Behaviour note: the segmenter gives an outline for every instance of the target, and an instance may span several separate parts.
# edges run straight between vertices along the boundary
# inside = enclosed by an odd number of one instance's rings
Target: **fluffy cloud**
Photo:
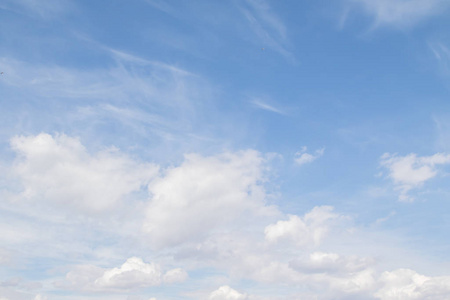
[[[293,242],[298,245],[303,246],[312,245],[316,247],[327,233],[332,220],[337,219],[340,215],[333,213],[333,207],[327,206],[322,206],[320,207],[316,207],[310,212],[301,217],[294,215],[289,215],[289,219],[285,221],[279,221],[275,224],[271,224],[265,228],[265,237],[268,242],[273,243],[284,240]]]
[[[168,271],[164,274],[163,279],[164,283],[169,284],[181,282],[184,282],[188,277],[188,273],[184,270],[180,268],[176,268]]]
[[[110,269],[104,272],[103,275],[95,280],[94,285],[103,288],[111,288],[128,289],[137,287],[156,286],[160,285],[162,274],[159,266],[154,263],[144,263],[142,259],[137,257],[133,257],[128,259],[120,268],[116,268]]]
[[[393,155],[386,153],[381,158],[381,165],[388,169],[389,173],[388,177],[392,179],[397,188],[400,192],[399,200],[404,201],[409,201],[414,200],[407,195],[409,190],[422,186],[427,181],[437,175],[438,171],[436,165],[450,164],[450,154],[446,154],[438,153],[431,156],[427,156],[419,157],[415,154],[411,154],[404,156]]]
[[[378,299],[387,300],[400,300],[404,299],[413,300],[444,300],[450,298],[450,277],[447,276],[443,277],[429,277],[419,274],[412,270],[406,269],[400,269],[390,272],[384,272],[380,278],[380,282],[384,286],[376,292],[375,295]]]
[[[57,282],[56,285],[63,288],[72,289],[78,289],[92,291],[97,291],[108,290],[112,291],[119,290],[129,290],[154,286],[158,286],[162,284],[171,284],[184,281],[188,276],[187,272],[179,268],[169,270],[164,274],[160,265],[153,263],[145,263],[140,257],[131,257],[119,267],[108,269],[103,269],[92,265],[78,266],[67,274],[65,282]]]
[[[24,197],[48,201],[62,205],[68,205],[89,212],[99,212],[112,207],[128,194],[139,190],[145,185],[157,174],[158,167],[150,164],[139,164],[114,149],[101,152],[94,155],[89,154],[79,140],[62,134],[53,136],[43,133],[36,136],[19,136],[11,139],[11,146],[18,156],[13,167],[13,171],[20,179],[25,189],[23,193]]]
[[[299,165],[301,165],[313,162],[313,161],[322,156],[324,152],[324,148],[319,149],[314,152],[314,154],[307,153],[307,148],[305,145],[300,151],[295,154],[295,158],[294,161]]]
[[[256,214],[268,213],[270,209],[264,206],[265,193],[262,185],[263,177],[263,159],[258,152],[250,150],[236,153],[228,153],[211,157],[204,157],[197,155],[188,155],[182,165],[166,170],[165,175],[150,184],[149,189],[152,196],[148,207],[144,229],[148,234],[153,246],[170,246],[189,241],[195,241],[217,227],[224,225],[240,217],[245,213]]]
[[[375,18],[375,26],[379,26],[386,25],[398,27],[405,27],[414,25],[420,21],[443,12],[448,6],[448,1],[442,0],[350,0],[350,1],[359,5],[363,8],[365,12],[371,15]]]
[[[242,294],[228,286],[223,286],[218,289],[212,292],[210,295],[209,299],[212,300],[245,300],[249,298],[246,294]]]

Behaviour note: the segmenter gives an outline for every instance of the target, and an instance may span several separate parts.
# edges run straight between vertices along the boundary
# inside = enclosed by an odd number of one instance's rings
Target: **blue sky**
[[[88,299],[159,300],[182,299],[221,300],[308,299],[324,300],[381,299],[446,299],[450,297],[449,222],[450,107],[448,101],[450,86],[450,4],[447,0],[227,1],[168,1],[0,0],[0,205],[0,300]]]

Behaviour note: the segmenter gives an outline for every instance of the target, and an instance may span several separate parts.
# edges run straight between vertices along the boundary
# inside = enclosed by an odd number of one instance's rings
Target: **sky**
[[[450,2],[446,0],[336,0],[332,1],[206,0],[189,1],[137,0],[0,0],[0,247],[0,300],[176,300],[357,300],[441,300],[450,298],[450,31]]]

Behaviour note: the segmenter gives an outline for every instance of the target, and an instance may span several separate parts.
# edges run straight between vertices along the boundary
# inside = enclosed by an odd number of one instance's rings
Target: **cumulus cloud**
[[[419,300],[425,299],[430,300],[442,300],[450,298],[450,276],[434,277],[427,277],[409,269],[399,269],[391,272],[384,272],[380,278],[380,283],[384,285],[375,294],[376,298],[384,300],[400,300],[404,299]]]
[[[78,139],[61,134],[53,136],[43,133],[36,136],[18,136],[11,139],[11,146],[18,156],[13,167],[13,171],[20,179],[24,187],[23,197],[51,202],[63,205],[68,205],[89,212],[99,212],[111,208],[128,194],[139,190],[157,175],[158,168],[151,164],[141,164],[132,160],[117,150],[111,149],[92,155],[88,152]]]
[[[220,288],[216,290],[211,293],[209,299],[212,300],[244,300],[249,299],[247,295],[245,294],[240,293],[237,291],[228,286],[221,286]]]
[[[258,152],[250,150],[236,153],[226,153],[218,156],[204,157],[197,155],[187,155],[184,162],[178,167],[169,168],[162,177],[152,182],[149,186],[149,190],[152,196],[147,211],[144,227],[153,245],[158,247],[176,245],[180,243],[196,241],[218,226],[225,225],[239,217],[244,213],[259,214],[267,213],[269,208],[264,206],[265,194],[262,182],[264,180],[263,159]]]
[[[295,156],[294,161],[299,165],[301,165],[313,162],[315,160],[320,157],[324,154],[324,148],[319,149],[314,152],[314,154],[307,153],[307,148],[305,145],[300,151],[295,154]]]
[[[164,274],[163,279],[164,283],[169,284],[181,282],[184,282],[188,277],[188,273],[184,270],[180,268],[176,268],[168,271]]]
[[[65,281],[56,283],[57,286],[70,289],[79,289],[91,291],[112,290],[129,290],[149,287],[154,286],[159,286],[162,284],[172,284],[182,282],[187,279],[188,275],[185,270],[178,268],[169,270],[164,274],[160,265],[152,262],[148,263],[144,262],[140,257],[130,257],[121,266],[109,269],[105,269],[90,265],[78,266],[67,274]]]
[[[103,275],[95,280],[94,285],[95,285],[101,288],[111,288],[128,289],[137,287],[156,286],[161,285],[161,278],[162,274],[159,265],[152,263],[144,263],[142,259],[137,257],[131,257],[119,268],[110,269],[104,272]]]
[[[386,152],[381,158],[381,165],[389,170],[388,177],[392,179],[397,188],[400,192],[399,199],[401,201],[409,201],[414,200],[407,194],[411,189],[420,187],[427,181],[434,177],[438,174],[437,165],[450,164],[450,154],[437,153],[431,156],[424,156],[420,157],[415,154],[411,154],[404,156],[392,155]]]
[[[289,215],[289,219],[285,221],[281,220],[274,224],[269,225],[265,229],[265,238],[268,242],[273,243],[280,241],[289,241],[301,246],[305,246],[310,245],[317,246],[329,230],[332,221],[340,217],[339,215],[333,212],[333,207],[329,206],[319,206],[321,207],[316,207],[302,217],[294,215]]]
[[[412,26],[425,19],[439,14],[446,10],[449,6],[448,1],[442,0],[349,0],[352,2],[360,6],[368,14],[374,16],[375,27],[382,26],[407,27]]]

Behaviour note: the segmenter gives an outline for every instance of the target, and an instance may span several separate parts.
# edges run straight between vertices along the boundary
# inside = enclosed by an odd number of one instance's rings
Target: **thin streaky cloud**
[[[437,62],[439,70],[445,75],[448,75],[450,71],[450,50],[444,43],[440,42],[429,42],[428,45],[433,55]]]
[[[110,47],[95,40],[84,34],[78,32],[74,34],[80,41],[92,45],[98,49],[107,53],[114,59],[115,59],[119,62],[124,62],[133,63],[139,65],[150,65],[175,72],[181,75],[193,76],[197,76],[197,75],[184,69],[177,67],[173,65],[162,62],[163,61],[150,60],[137,55],[126,52],[126,51]]]
[[[280,19],[271,10],[269,4],[265,1],[247,1],[247,7],[239,6],[241,12],[250,24],[252,31],[256,34],[262,45],[271,48],[282,55],[286,58],[292,61],[295,61],[294,56],[287,48],[288,41],[287,37],[286,28]]]
[[[248,3],[254,8],[257,13],[267,26],[273,29],[278,35],[282,39],[286,39],[287,35],[287,31],[286,27],[283,23],[280,18],[279,18],[272,12],[270,7],[268,3],[264,1],[247,0],[247,4]]]
[[[450,7],[449,2],[444,0],[411,0],[407,1],[403,0],[346,0],[351,4],[359,6],[365,13],[372,16],[374,20],[373,25],[373,29],[384,26],[389,26],[399,28],[407,28],[412,27],[425,20],[443,13]]]
[[[69,13],[74,10],[74,2],[67,0],[51,0],[47,1],[27,0],[4,0],[3,3],[0,3],[0,9],[7,10],[20,14],[26,15],[32,17],[38,17],[44,20],[51,20]]]
[[[147,3],[157,9],[166,13],[171,14],[172,12],[172,8],[167,2],[159,0],[146,0]]]
[[[252,104],[258,108],[268,111],[273,112],[279,114],[285,115],[288,114],[284,111],[280,109],[268,104],[257,99],[255,99],[251,101]]]

